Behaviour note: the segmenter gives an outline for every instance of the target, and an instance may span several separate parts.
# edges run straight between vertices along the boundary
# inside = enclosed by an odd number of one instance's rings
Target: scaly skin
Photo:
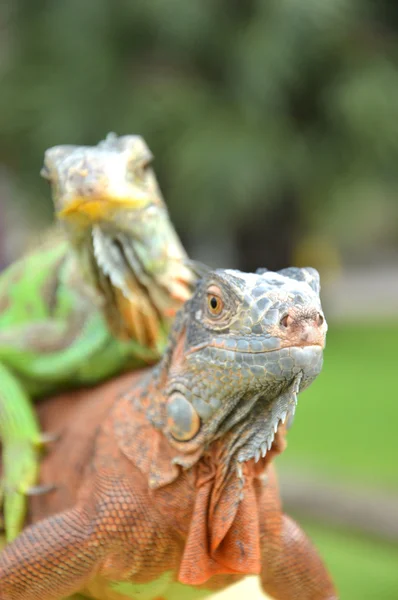
[[[69,241],[77,253],[84,272],[104,300],[103,311],[111,329],[118,337],[135,339],[145,346],[156,349],[164,347],[164,337],[159,338],[167,316],[172,319],[180,306],[190,295],[194,275],[184,263],[187,256],[172,225],[155,177],[150,165],[153,156],[140,136],[122,136],[110,135],[96,147],[58,146],[46,151],[42,175],[51,182],[56,213],[63,225]]]
[[[220,270],[204,274],[194,294],[177,315],[163,361],[143,374],[126,375],[68,401],[68,395],[49,401],[42,411],[43,422],[59,428],[61,407],[69,407],[63,417],[63,437],[45,461],[42,474],[44,483],[58,474],[59,489],[55,493],[31,502],[33,524],[0,554],[0,600],[57,600],[76,594],[99,600],[167,600],[203,598],[249,574],[259,574],[263,589],[279,600],[333,600],[338,596],[318,554],[299,527],[282,512],[272,462],[273,456],[284,449],[284,422],[295,409],[298,392],[308,386],[321,370],[326,327],[320,304],[317,272],[309,269],[290,269],[277,273],[248,274]]]
[[[8,540],[14,539],[22,527],[26,504],[25,494],[36,484],[40,448],[46,437],[41,435],[31,400],[64,388],[93,384],[121,371],[156,362],[164,349],[171,320],[179,307],[190,295],[193,275],[184,263],[187,257],[172,226],[153,173],[148,166],[151,156],[142,138],[135,136],[110,136],[96,147],[58,146],[47,151],[43,173],[51,182],[56,212],[65,230],[31,254],[9,268],[0,278],[0,435],[3,446],[4,470],[2,484],[6,535]]]

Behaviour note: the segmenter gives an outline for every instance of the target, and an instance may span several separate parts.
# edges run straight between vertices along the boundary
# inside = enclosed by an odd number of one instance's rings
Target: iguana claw
[[[24,455],[24,459],[28,462],[18,462],[18,469],[12,469],[12,478],[9,474],[1,483],[0,502],[3,506],[3,512],[2,521],[0,521],[0,528],[2,522],[6,532],[6,538],[8,542],[12,541],[19,533],[22,528],[26,510],[26,497],[45,494],[54,490],[55,486],[50,484],[42,485],[34,485],[38,475],[37,452],[34,451],[34,445],[31,441],[30,445],[28,442]],[[28,451],[30,446],[31,452]],[[6,466],[10,463],[7,461]],[[11,464],[15,464],[12,460]]]
[[[41,449],[48,444],[58,441],[60,437],[60,433],[52,433],[49,432],[45,433],[40,433],[40,434],[33,442],[34,447],[37,449]]]
[[[25,491],[23,493],[28,496],[36,496],[45,494],[54,491],[56,488],[56,486],[52,484],[45,484],[47,485],[42,485],[32,486],[30,487]]]

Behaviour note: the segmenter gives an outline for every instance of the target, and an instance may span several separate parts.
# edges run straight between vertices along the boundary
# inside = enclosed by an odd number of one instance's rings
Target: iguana
[[[45,460],[42,481],[57,479],[60,489],[50,496],[33,499],[31,519],[42,519],[29,527],[0,554],[0,600],[57,600],[73,595],[100,600],[198,600],[250,574],[259,574],[263,590],[279,600],[330,600],[338,598],[330,578],[315,549],[296,523],[282,513],[271,457],[284,449],[284,422],[296,408],[297,396],[320,373],[327,326],[320,305],[318,276],[316,270],[292,268],[273,273],[248,274],[233,270],[204,271],[192,298],[178,312],[162,362],[141,374],[126,375],[81,396],[65,418],[63,438]],[[68,395],[49,402],[42,417],[57,427],[59,411],[66,407]]]
[[[141,137],[110,135],[96,147],[58,146],[47,150],[42,173],[51,183],[56,214],[64,230],[5,271],[0,277],[0,435],[3,446],[4,476],[2,482],[6,534],[9,541],[17,535],[22,525],[26,501],[25,495],[36,484],[40,445],[51,437],[41,434],[30,400],[64,388],[95,383],[123,370],[155,362],[163,351],[169,326],[178,307],[190,296],[193,274],[185,262],[187,258],[170,220],[150,165],[151,153]]]

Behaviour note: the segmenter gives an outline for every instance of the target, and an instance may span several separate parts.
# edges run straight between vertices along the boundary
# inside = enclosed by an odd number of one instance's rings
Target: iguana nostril
[[[312,316],[303,314],[303,315],[298,314],[293,317],[289,312],[285,314],[280,321],[280,325],[284,328],[290,328],[295,322],[297,325],[302,321],[309,321],[311,317],[314,327],[321,327],[324,322],[324,318],[321,313],[317,312],[315,315],[313,312]]]
[[[288,312],[286,315],[284,315],[280,321],[281,326],[285,327],[283,328],[288,328],[292,324],[294,319],[293,318]]]

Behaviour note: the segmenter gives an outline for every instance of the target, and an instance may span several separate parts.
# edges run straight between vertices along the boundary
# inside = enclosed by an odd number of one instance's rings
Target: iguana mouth
[[[80,218],[83,216],[87,218],[90,223],[99,219],[108,220],[113,211],[124,209],[131,209],[136,210],[144,208],[150,204],[151,198],[147,194],[143,194],[139,198],[138,194],[134,197],[130,196],[123,197],[119,197],[85,196],[81,197],[77,196],[71,201],[66,204],[57,214],[57,218],[67,220],[75,217]]]
[[[281,341],[277,338],[269,335],[267,338],[263,338],[265,341],[263,349],[252,350],[250,347],[246,350],[236,349],[227,349],[225,345],[214,343],[209,344],[207,342],[193,347],[187,351],[187,355],[192,354],[201,350],[207,348],[217,351],[223,351],[221,356],[225,356],[225,352],[229,354],[230,357],[234,356],[239,359],[238,362],[242,360],[245,355],[255,355],[259,356],[263,355],[267,355],[281,351],[283,349],[294,349],[303,350],[307,348],[319,348],[323,349],[324,345],[321,343],[307,342],[303,342],[299,344],[293,343],[290,345],[277,345]],[[216,352],[214,352],[213,357],[216,358]],[[259,345],[261,342],[257,342]],[[266,347],[267,343],[269,347]]]
[[[321,370],[323,357],[323,347],[319,343],[309,345],[295,345],[265,349],[261,352],[250,353],[237,350],[226,350],[210,345],[205,345],[201,347],[196,347],[187,352],[185,355],[194,354],[202,349],[206,351],[206,359],[216,367],[223,366],[228,363],[232,369],[241,373],[243,377],[250,377],[250,386],[258,381],[258,388],[266,393],[275,387],[275,383],[290,381],[301,372],[304,381],[310,377],[315,378]]]

